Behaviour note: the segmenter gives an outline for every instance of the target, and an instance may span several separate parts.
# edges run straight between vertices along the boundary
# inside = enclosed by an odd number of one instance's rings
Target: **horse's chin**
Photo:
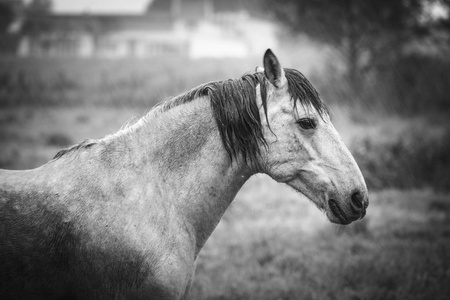
[[[289,181],[285,183],[292,188],[297,192],[303,195],[309,199],[320,211],[325,212],[326,212],[327,208],[325,203],[327,202],[323,199],[321,199],[316,195],[312,192],[307,192],[308,190],[304,183],[300,179],[294,180],[296,179]]]
[[[337,201],[333,200],[330,196],[334,195],[331,193],[329,194],[325,192],[317,192],[311,191],[308,187],[303,181],[298,178],[295,178],[285,183],[295,190],[305,196],[321,211],[325,213],[330,222],[341,225],[347,225],[353,222],[355,219],[343,210],[342,210]]]
[[[348,218],[342,218],[344,217],[340,216],[339,217],[336,215],[330,210],[326,210],[326,212],[325,213],[330,222],[341,225],[347,225],[351,223],[352,223],[352,221],[347,219]]]

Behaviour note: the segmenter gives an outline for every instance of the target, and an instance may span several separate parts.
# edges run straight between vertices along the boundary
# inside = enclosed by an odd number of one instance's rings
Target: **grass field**
[[[371,201],[365,219],[345,227],[331,224],[305,197],[263,175],[254,176],[243,187],[199,256],[196,277],[191,290],[190,299],[445,299],[450,295],[450,206],[448,165],[450,149],[448,115],[437,113],[409,117],[351,108],[333,103],[331,107],[334,123],[345,141],[357,158],[369,183]],[[169,63],[158,61],[43,61],[2,59],[0,63],[0,167],[11,169],[33,168],[47,162],[60,149],[88,138],[98,138],[116,131],[133,116],[140,117],[157,102],[207,81],[237,77],[258,64],[257,60],[209,61],[188,62],[172,58]]]

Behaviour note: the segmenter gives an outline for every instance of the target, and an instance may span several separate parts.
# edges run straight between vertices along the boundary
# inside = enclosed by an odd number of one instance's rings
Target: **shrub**
[[[413,188],[430,187],[440,190],[450,190],[450,131],[447,131],[444,135],[439,138],[435,137],[427,137],[424,130],[415,130],[404,132],[395,139],[391,139],[387,141],[382,141],[372,137],[354,141],[350,147],[354,156],[360,167],[364,175],[369,188],[374,189],[379,189],[392,187],[401,188]]]

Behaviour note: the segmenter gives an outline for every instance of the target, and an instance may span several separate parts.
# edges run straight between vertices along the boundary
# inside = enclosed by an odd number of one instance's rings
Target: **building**
[[[275,46],[276,42],[274,25],[264,19],[252,16],[245,8],[239,5],[240,1],[194,0],[156,0],[151,3],[147,12],[141,15],[103,15],[81,14],[71,15],[55,14],[30,17],[22,22],[20,30],[21,39],[17,52],[21,56],[62,56],[115,58],[132,57],[148,57],[162,55],[186,56],[191,58],[212,57],[244,57],[256,53],[260,55],[264,49]]]

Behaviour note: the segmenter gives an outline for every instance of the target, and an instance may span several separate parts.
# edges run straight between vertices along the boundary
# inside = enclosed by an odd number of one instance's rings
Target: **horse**
[[[263,57],[264,67],[235,79],[207,83],[159,104],[134,124],[99,140],[88,140],[58,152],[51,161],[35,169],[19,171],[0,170],[0,294],[3,299],[186,299],[194,275],[196,258],[238,191],[252,174],[264,173],[304,194],[334,223],[345,225],[364,217],[368,204],[368,191],[360,169],[331,123],[329,111],[316,90],[303,74],[294,69],[282,68],[276,55],[268,48]]]

